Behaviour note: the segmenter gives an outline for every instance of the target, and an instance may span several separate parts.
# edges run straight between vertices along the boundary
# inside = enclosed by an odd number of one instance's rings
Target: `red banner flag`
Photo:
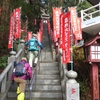
[[[37,34],[37,40],[41,42],[42,42],[42,32],[40,30]]]
[[[62,61],[64,63],[69,63],[70,61],[70,12],[67,12],[64,16],[64,43],[63,44],[64,46],[62,52],[63,50],[63,54]]]
[[[73,31],[74,36],[75,35],[78,34],[77,19],[77,17],[76,8],[74,7],[70,7],[72,8],[69,8],[71,15],[71,27]]]
[[[21,30],[21,17],[20,19],[21,12],[21,8],[17,8],[14,10],[15,14],[15,28],[14,39],[17,40],[15,39],[20,38]]]
[[[53,8],[53,26],[54,38],[54,42],[58,41],[58,40],[60,33],[60,20],[61,8]]]
[[[48,32],[49,35],[50,33],[51,27],[50,26],[50,22],[51,21],[47,20]]]
[[[14,22],[14,11],[10,16],[10,25],[9,38],[8,45],[8,49],[12,48],[13,44],[13,34]]]
[[[64,38],[63,40],[64,36],[64,12],[62,12],[62,14],[60,16],[60,33],[59,46],[61,48],[63,48],[64,40],[63,42]]]
[[[29,41],[32,37],[32,32],[28,32],[28,39]]]
[[[77,24],[78,32],[75,36],[76,40],[81,40],[82,38],[82,33],[81,22],[81,18],[77,18]]]

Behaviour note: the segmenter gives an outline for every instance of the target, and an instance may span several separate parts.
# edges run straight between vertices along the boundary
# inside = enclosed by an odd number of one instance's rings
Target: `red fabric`
[[[13,27],[14,24],[14,20],[13,22],[14,18],[14,13],[11,13],[10,18],[10,27],[9,36],[8,45],[8,49],[12,48],[13,42],[13,29],[14,25]]]
[[[71,27],[73,31],[73,34],[76,34],[74,35],[78,34],[77,19],[77,17],[76,8],[74,7],[70,7],[72,8],[68,8],[70,9],[71,17]]]
[[[63,44],[64,46],[62,52],[63,50],[63,57],[62,62],[65,63],[69,63],[70,61],[70,12],[67,12],[64,16],[64,34],[63,38],[64,42]]]
[[[28,39],[29,41],[32,37],[32,32],[28,32]]]
[[[14,37],[15,41],[17,38],[20,38],[21,30],[21,23],[20,25],[21,21],[20,15],[21,13],[21,9],[20,8],[16,8],[14,11],[15,17],[15,24]]]
[[[59,44],[60,48],[63,48],[64,40],[63,41],[64,31],[64,12],[62,12],[62,14],[60,16],[60,33]]]
[[[53,35],[54,39],[54,42],[58,41],[58,40],[60,33],[60,19],[61,9],[56,7],[57,8],[53,8],[53,31],[54,35],[53,33],[54,37]]]
[[[81,22],[81,18],[77,18],[77,24],[78,32],[79,33],[75,34],[76,40],[81,40],[82,38],[82,31],[81,24],[82,26]]]

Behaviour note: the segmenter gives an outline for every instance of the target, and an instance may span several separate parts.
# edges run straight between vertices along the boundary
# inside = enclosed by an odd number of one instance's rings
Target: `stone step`
[[[36,89],[38,91],[48,91],[46,92],[51,91],[53,91],[58,92],[56,91],[61,91],[61,85],[36,85],[36,88],[35,85],[33,85],[32,90],[32,91]],[[11,92],[16,92],[17,86],[14,86],[10,88],[10,92],[13,91]],[[26,89],[24,90],[28,91],[30,89],[30,85],[26,85]]]
[[[57,79],[60,79],[60,76],[58,75],[37,75],[37,79],[55,79],[53,80]]]
[[[41,99],[37,98],[31,98],[31,100],[62,100],[62,98],[58,98],[57,99],[55,98],[51,98],[53,99],[49,98],[51,99],[47,98],[39,98]],[[8,99],[4,99],[7,100],[16,100],[16,98],[6,98]],[[30,98],[25,98],[25,100],[30,100]]]
[[[57,90],[61,91],[61,86],[59,85],[44,85],[46,86],[42,85],[36,85],[36,90],[43,91],[59,91]],[[26,89],[27,90],[30,88],[27,86]],[[34,85],[33,87],[33,91],[35,89]]]
[[[51,52],[47,51],[46,52],[44,48],[42,52],[41,51],[40,61],[47,61],[52,60],[52,56]]]
[[[47,68],[51,67],[55,68],[53,67],[58,67],[58,62],[51,62],[51,60],[49,64],[49,62],[42,62],[40,63],[40,67]]]
[[[58,99],[57,98],[59,99],[62,98],[62,93],[58,92],[59,93],[55,92],[57,93],[53,92],[46,92],[48,91],[44,92],[43,91],[41,92],[32,92],[31,94],[29,92],[25,92],[25,97],[27,98],[31,97],[29,96],[31,95],[32,98],[40,98],[38,99],[43,98],[48,98],[52,100],[52,98]],[[14,92],[8,92],[8,97],[14,98],[12,97],[17,97],[17,94]]]
[[[49,86],[49,84],[54,85],[56,84],[57,85],[61,83],[60,80],[43,80],[39,79],[39,81],[37,78],[37,82],[36,82],[38,86],[39,84],[43,85],[41,84],[46,85],[48,84]],[[27,83],[28,83],[28,82],[27,81]],[[33,83],[34,85],[34,82]]]
[[[46,70],[40,69],[41,70],[37,73],[39,74],[44,74],[49,75],[53,75],[57,74],[55,75],[60,74],[59,70],[58,69],[56,70],[51,69],[53,70],[48,70],[44,69]]]

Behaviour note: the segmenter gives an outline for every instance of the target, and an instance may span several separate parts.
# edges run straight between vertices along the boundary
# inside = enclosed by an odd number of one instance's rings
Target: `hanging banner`
[[[13,47],[13,33],[14,21],[14,11],[10,16],[10,28],[9,35],[8,48],[9,49]]]
[[[60,20],[61,8],[53,8],[53,26],[54,38],[54,42],[58,41],[58,39],[60,35]]]
[[[70,12],[67,12],[64,16],[64,36],[63,40],[64,38],[63,48],[62,52],[63,50],[62,55],[63,53],[62,62],[65,63],[69,63],[70,61]]]
[[[21,8],[17,8],[14,10],[15,14],[15,30],[14,39],[17,40],[15,39],[20,38],[21,30],[21,16],[20,18],[21,12]]]
[[[40,29],[43,33],[43,19],[41,19],[40,25]]]
[[[76,7],[75,9],[75,7],[71,7],[70,9],[69,7],[69,10],[71,14],[71,27],[74,35],[78,34],[77,19]]]
[[[62,48],[63,48],[64,40],[64,12],[62,12],[62,14],[60,16],[60,32],[59,43],[59,47]]]
[[[37,40],[41,42],[42,42],[42,32],[40,30],[37,34]]]
[[[32,37],[32,32],[28,32],[28,39],[29,41]]]
[[[48,32],[48,34],[50,34],[50,30],[51,30],[50,26],[50,22],[51,21],[47,20]]]
[[[82,40],[82,31],[81,24],[82,26],[81,22],[81,18],[78,18],[77,16],[77,24],[78,32],[75,36],[76,40]]]

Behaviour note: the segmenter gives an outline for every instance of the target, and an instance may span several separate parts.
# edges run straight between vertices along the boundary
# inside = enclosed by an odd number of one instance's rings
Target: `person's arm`
[[[25,43],[25,44],[27,47],[30,41],[28,41]]]

